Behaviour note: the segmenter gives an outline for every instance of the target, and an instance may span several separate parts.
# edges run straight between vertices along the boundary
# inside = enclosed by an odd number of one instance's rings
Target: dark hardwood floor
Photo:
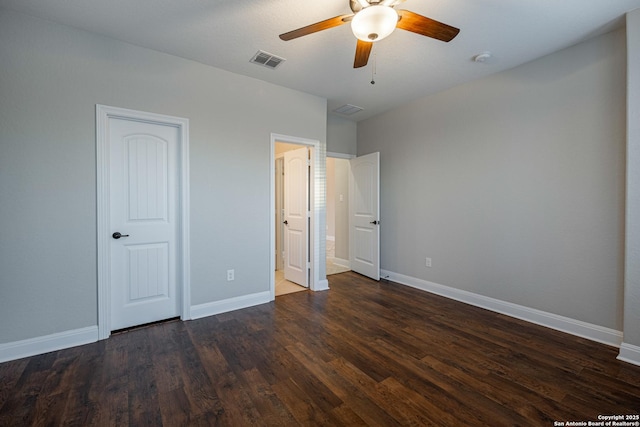
[[[640,367],[615,360],[619,350],[395,284],[371,281],[351,272],[329,277],[331,291],[318,293],[302,292],[278,297],[277,302],[189,322],[175,321],[129,331],[97,343],[0,364],[0,426],[56,425],[139,426],[227,425],[231,426],[280,425],[554,426],[554,421],[597,421],[599,415],[634,415],[640,413]]]

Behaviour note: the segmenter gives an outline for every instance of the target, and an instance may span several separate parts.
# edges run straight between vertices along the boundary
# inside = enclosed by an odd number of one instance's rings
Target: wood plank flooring
[[[460,426],[553,426],[555,421],[597,421],[598,415],[634,415],[640,413],[640,368],[616,360],[616,349],[392,283],[370,281],[352,272],[329,276],[331,291],[316,293],[304,292],[281,296],[273,303],[189,322],[174,321],[117,334],[101,342],[0,364],[0,426],[90,425],[103,426],[207,426],[369,425]]]

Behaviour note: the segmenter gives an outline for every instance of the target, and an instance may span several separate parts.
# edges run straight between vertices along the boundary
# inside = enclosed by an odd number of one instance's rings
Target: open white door
[[[351,270],[376,280],[380,279],[379,220],[379,153],[377,152],[350,160],[350,167],[351,171],[350,180],[350,256]]]
[[[284,257],[284,271],[285,279],[305,287],[309,287],[309,166],[309,152],[307,147],[285,152],[284,157]]]

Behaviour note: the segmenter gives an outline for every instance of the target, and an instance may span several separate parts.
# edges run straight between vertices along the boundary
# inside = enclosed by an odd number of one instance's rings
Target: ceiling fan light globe
[[[366,8],[357,13],[353,18],[351,22],[351,27],[354,34],[358,39],[368,42],[379,41],[390,35],[396,27],[398,20],[398,14],[393,8],[386,6],[378,5],[374,5]]]

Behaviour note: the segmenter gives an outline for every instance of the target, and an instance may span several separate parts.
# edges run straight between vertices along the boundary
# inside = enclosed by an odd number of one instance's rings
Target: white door
[[[308,288],[309,272],[309,149],[305,147],[284,153],[284,253],[284,267],[285,279]]]
[[[174,317],[179,315],[179,302],[177,286],[178,198],[178,155],[179,129],[172,126],[110,117],[108,128],[110,151],[110,220],[112,237],[110,246],[111,330],[119,329]]]
[[[350,255],[351,270],[376,280],[380,279],[379,236],[380,221],[379,216],[379,154],[377,152],[350,160],[351,177],[350,182]]]

